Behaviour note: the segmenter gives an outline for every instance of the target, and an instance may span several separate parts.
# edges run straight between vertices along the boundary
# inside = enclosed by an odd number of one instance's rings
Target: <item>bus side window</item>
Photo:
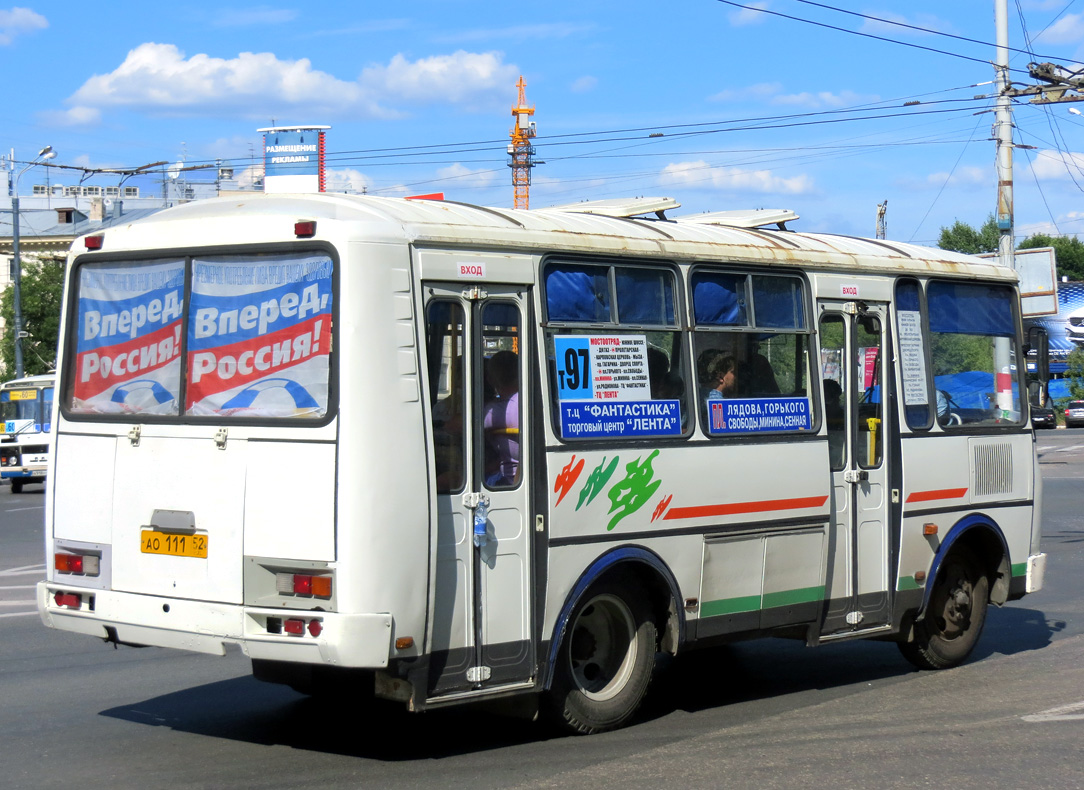
[[[437,493],[446,494],[461,490],[465,484],[464,437],[465,382],[464,377],[465,325],[462,307],[455,302],[433,301],[427,308],[427,356],[429,375]]]

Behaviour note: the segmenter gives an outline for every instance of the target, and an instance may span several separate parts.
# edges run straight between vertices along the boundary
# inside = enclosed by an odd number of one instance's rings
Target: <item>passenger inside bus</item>
[[[485,483],[491,487],[504,487],[516,485],[518,478],[520,450],[519,429],[519,356],[511,351],[503,350],[496,353],[488,362],[486,374],[496,396],[485,405],[483,417],[483,427],[485,434]]]
[[[712,359],[707,367],[707,379],[706,384],[709,388],[706,395],[706,399],[715,399],[733,397],[737,394],[740,377],[737,362],[733,356],[720,354]]]
[[[680,376],[675,374],[671,369],[670,361],[665,352],[653,346],[647,346],[647,356],[651,394],[652,399],[662,400],[680,399],[684,392],[684,384]]]

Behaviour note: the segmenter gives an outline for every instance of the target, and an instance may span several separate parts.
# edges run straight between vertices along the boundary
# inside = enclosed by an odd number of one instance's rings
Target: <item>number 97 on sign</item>
[[[588,337],[554,337],[559,396],[559,400],[588,400],[593,398],[591,359]]]

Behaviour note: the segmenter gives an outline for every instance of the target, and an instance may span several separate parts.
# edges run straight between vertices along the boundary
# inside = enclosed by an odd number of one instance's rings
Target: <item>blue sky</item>
[[[502,207],[514,204],[506,152],[517,79],[523,74],[538,130],[531,207],[634,195],[666,195],[682,202],[681,213],[749,208],[788,208],[800,213],[799,230],[874,236],[877,203],[888,200],[888,238],[934,244],[940,228],[958,219],[979,226],[996,206],[996,183],[990,114],[993,72],[994,2],[837,2],[834,9],[796,0],[740,0],[770,14],[714,0],[669,3],[597,0],[530,5],[428,0],[397,4],[330,0],[307,4],[60,2],[7,6],[0,0],[0,71],[6,78],[0,107],[0,151],[25,162],[47,143],[59,151],[54,163],[90,167],[131,167],[184,157],[189,165],[229,158],[242,172],[260,152],[260,126],[326,124],[331,187],[395,196],[443,190],[449,199]],[[1016,106],[1016,141],[1036,148],[1016,151],[1016,233],[1084,233],[1084,120],[1067,109],[1081,105]],[[1078,69],[1084,59],[1084,0],[1015,0],[1009,3],[1010,46],[1037,54],[1012,53],[1013,80],[1029,84],[1028,61],[1052,61]],[[154,194],[161,176],[126,181]],[[78,173],[51,171],[53,182],[77,183]],[[878,21],[888,20],[959,36],[952,38]],[[43,178],[34,170],[22,178],[22,191]],[[112,184],[117,177],[97,176],[86,183]]]

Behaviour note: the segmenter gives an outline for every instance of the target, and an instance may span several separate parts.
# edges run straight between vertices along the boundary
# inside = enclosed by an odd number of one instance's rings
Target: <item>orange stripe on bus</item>
[[[672,508],[664,515],[664,520],[696,518],[800,509],[821,507],[828,501],[828,495],[763,501]]]
[[[955,499],[964,497],[969,489],[965,488],[957,488],[915,492],[908,495],[906,502],[922,502],[938,500]]]

